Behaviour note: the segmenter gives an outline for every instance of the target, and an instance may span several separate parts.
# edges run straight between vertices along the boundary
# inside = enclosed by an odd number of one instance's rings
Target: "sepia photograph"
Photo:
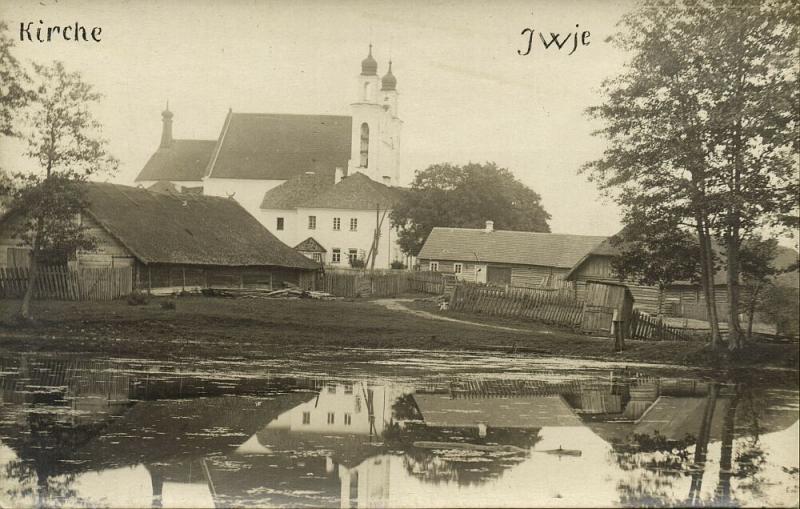
[[[0,508],[298,508],[799,507],[800,492],[800,8],[794,0],[121,0],[3,0],[0,4]]]

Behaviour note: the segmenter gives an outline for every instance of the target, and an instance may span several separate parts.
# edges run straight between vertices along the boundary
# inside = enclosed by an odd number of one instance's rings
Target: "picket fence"
[[[662,319],[651,316],[634,309],[630,321],[627,325],[627,332],[626,337],[637,339],[659,341],[688,341],[697,340],[697,337],[687,334],[685,330],[678,328],[665,325]]]
[[[392,297],[411,292],[419,292],[437,294],[443,293],[445,287],[444,278],[440,273],[402,271],[390,272],[384,272],[329,271],[319,277],[316,286],[316,290],[327,292],[336,296],[353,298],[370,296],[379,297]]]
[[[69,269],[65,267],[41,267],[38,272],[36,287],[33,296],[37,299],[47,299],[85,301],[106,301],[120,298],[130,295],[133,289],[133,276],[131,267],[113,268],[91,268]],[[30,270],[26,268],[0,268],[0,298],[23,298],[28,285]]]
[[[454,311],[460,311],[497,316],[520,318],[574,328],[579,328],[582,319],[584,303],[576,297],[574,287],[566,286],[556,289],[539,288],[497,287],[484,286],[473,284],[458,284],[455,289],[448,308]]]

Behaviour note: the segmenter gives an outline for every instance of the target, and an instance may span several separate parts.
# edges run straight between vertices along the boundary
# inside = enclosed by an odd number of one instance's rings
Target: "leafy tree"
[[[14,120],[16,113],[28,103],[32,96],[32,92],[28,88],[30,79],[25,70],[12,54],[13,40],[6,34],[7,26],[5,22],[0,21],[0,135],[10,136],[16,134],[14,127]]]
[[[757,309],[773,323],[776,325],[778,334],[784,335],[790,337],[797,337],[800,333],[800,291],[796,288],[773,285],[766,288],[761,298]]]
[[[648,218],[670,217],[673,221],[653,222],[652,235],[664,234],[657,227],[675,227],[693,233],[699,246],[700,279],[710,319],[712,347],[720,343],[713,279],[715,271],[712,244],[715,237],[723,240],[730,306],[731,348],[742,346],[738,314],[739,251],[743,241],[765,226],[784,225],[797,205],[796,165],[798,120],[797,59],[797,12],[790,1],[740,2],[717,0],[663,2],[651,0],[622,19],[622,31],[612,39],[633,56],[621,74],[603,83],[604,103],[588,110],[590,116],[605,122],[599,133],[608,139],[609,146],[601,159],[589,163],[582,169],[621,205],[627,217],[643,225]]]
[[[416,257],[433,227],[483,228],[486,220],[492,220],[496,229],[524,231],[549,232],[549,215],[542,206],[540,196],[515,178],[509,170],[497,167],[495,163],[478,164],[472,163],[462,166],[444,163],[432,165],[416,174],[410,190],[393,210],[391,216],[392,223],[398,230],[398,241],[404,253]]]
[[[12,184],[8,190],[16,220],[12,222],[12,234],[31,249],[28,285],[20,309],[20,317],[31,320],[30,304],[37,281],[40,265],[46,263],[62,263],[77,249],[91,249],[94,241],[76,218],[85,204],[85,192],[82,184],[92,175],[115,170],[118,162],[106,152],[106,140],[99,136],[101,126],[93,117],[90,107],[102,97],[76,72],[68,72],[59,61],[47,66],[34,64],[36,88],[35,95],[25,113],[20,136],[27,145],[26,156],[35,163],[35,169],[28,172],[16,172],[11,175]]]
[[[656,227],[650,222],[642,224],[630,219],[622,231],[611,238],[611,243],[618,248],[619,254],[613,258],[611,262],[614,273],[622,280],[634,280],[643,285],[656,286],[662,290],[677,281],[698,281],[700,276],[699,249],[696,240],[673,224],[662,224]],[[663,298],[663,291],[659,291],[659,299]],[[669,218],[658,220],[669,222]],[[659,300],[659,311],[663,303]]]

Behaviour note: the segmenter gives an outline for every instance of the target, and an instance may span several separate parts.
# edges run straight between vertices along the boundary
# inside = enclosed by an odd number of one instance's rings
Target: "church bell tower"
[[[351,156],[348,167],[348,173],[360,172],[374,180],[389,185],[399,185],[399,151],[402,122],[397,115],[398,103],[397,80],[393,74],[391,60],[387,72],[381,79],[377,75],[378,64],[372,55],[372,45],[370,44],[368,56],[361,62],[361,72],[358,78],[358,100],[351,105],[352,119]]]

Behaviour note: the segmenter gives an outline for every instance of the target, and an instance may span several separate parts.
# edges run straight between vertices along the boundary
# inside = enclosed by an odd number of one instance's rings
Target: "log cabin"
[[[86,206],[78,218],[95,242],[94,250],[76,252],[64,262],[73,268],[132,267],[135,288],[142,290],[223,287],[280,287],[284,282],[311,289],[321,265],[282,243],[235,201],[227,198],[153,191],[108,183],[88,183],[86,187]],[[0,267],[23,267],[28,265],[28,249],[12,236],[10,226],[16,214],[12,212],[0,219]]]

